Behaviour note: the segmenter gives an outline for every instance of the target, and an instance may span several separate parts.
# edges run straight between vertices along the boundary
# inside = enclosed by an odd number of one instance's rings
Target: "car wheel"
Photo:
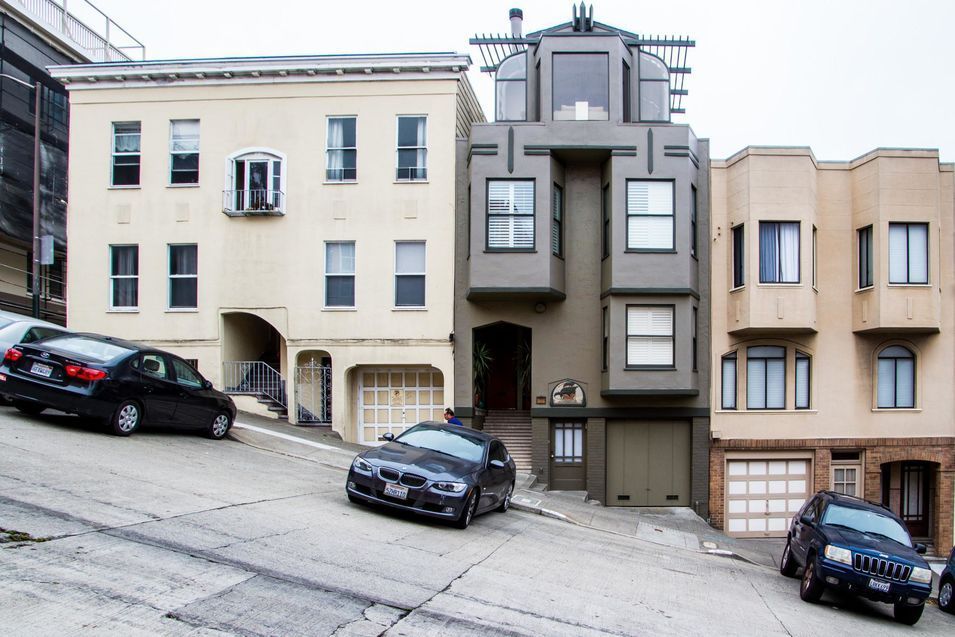
[[[142,421],[142,410],[140,406],[136,401],[126,400],[121,403],[114,413],[110,421],[113,433],[120,436],[128,436],[138,429]]]
[[[779,570],[782,575],[788,577],[794,577],[798,568],[798,565],[792,556],[790,540],[787,540],[780,562]]]
[[[924,603],[916,606],[912,606],[902,603],[896,603],[894,606],[894,617],[897,622],[909,625],[913,625],[919,621],[924,609]]]
[[[224,412],[218,412],[207,427],[205,433],[206,437],[216,440],[223,439],[231,427],[232,424],[230,416]]]
[[[508,488],[503,501],[501,503],[497,508],[496,511],[503,513],[509,509],[514,489],[514,483],[511,483]]]
[[[803,601],[810,602],[817,602],[821,597],[825,588],[825,584],[818,576],[816,572],[815,555],[810,555],[807,559],[802,579],[800,590],[800,596]]]
[[[27,415],[38,415],[46,409],[46,406],[40,403],[18,400],[14,400],[13,405],[19,411]]]
[[[951,579],[947,579],[941,583],[938,599],[939,608],[950,613],[955,613],[955,599],[952,598],[955,596],[955,584]]]
[[[461,515],[455,523],[456,528],[466,529],[472,521],[477,508],[478,498],[478,493],[477,489],[472,489]]]

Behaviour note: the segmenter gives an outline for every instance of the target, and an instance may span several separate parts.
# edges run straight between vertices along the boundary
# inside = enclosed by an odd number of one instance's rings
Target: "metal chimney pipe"
[[[522,31],[523,13],[521,9],[517,8],[511,8],[509,14],[511,29],[511,36],[517,38],[522,37]]]

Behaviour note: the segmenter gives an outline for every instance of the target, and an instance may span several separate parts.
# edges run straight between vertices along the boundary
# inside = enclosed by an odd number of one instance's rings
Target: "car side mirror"
[[[494,459],[490,461],[489,466],[492,467],[496,468],[501,469],[505,468],[506,464],[502,461],[497,459]]]
[[[801,523],[811,527],[812,526],[814,526],[814,521],[807,515],[802,515],[799,519]]]
[[[202,384],[202,388],[206,390],[212,389],[213,388],[213,384],[212,382],[208,380],[204,380]]]
[[[926,545],[921,543],[916,543],[914,549],[915,547],[915,551],[919,554],[925,554],[927,549]]]
[[[395,437],[393,433],[389,432],[382,434],[379,439],[385,441],[389,442],[393,441]]]

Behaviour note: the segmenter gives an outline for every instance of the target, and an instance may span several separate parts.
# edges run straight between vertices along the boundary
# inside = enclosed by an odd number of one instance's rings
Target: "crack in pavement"
[[[776,614],[774,610],[768,604],[760,591],[753,582],[750,581],[749,584],[767,609],[773,617],[779,624],[786,634],[792,637],[792,633],[785,624]]]

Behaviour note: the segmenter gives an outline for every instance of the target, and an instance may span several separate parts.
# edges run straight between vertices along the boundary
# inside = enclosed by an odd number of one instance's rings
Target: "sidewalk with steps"
[[[485,432],[498,438],[505,444],[519,471],[529,473],[532,466],[532,437],[530,412],[525,410],[488,410],[483,427]]]

